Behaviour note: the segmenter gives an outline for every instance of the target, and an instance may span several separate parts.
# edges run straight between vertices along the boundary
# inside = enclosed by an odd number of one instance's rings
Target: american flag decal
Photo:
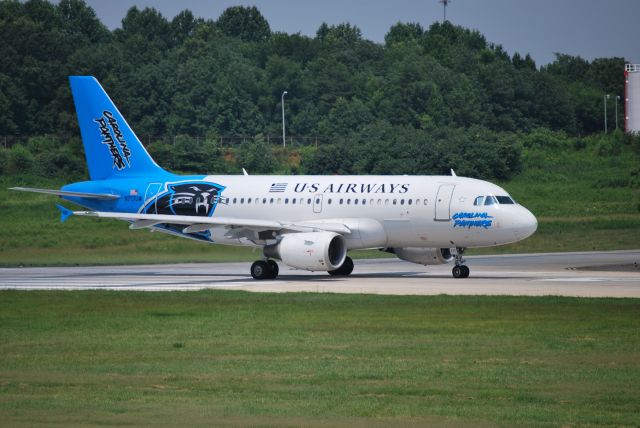
[[[269,191],[270,193],[279,192],[285,192],[285,191],[287,187],[287,183],[273,183],[270,187]]]

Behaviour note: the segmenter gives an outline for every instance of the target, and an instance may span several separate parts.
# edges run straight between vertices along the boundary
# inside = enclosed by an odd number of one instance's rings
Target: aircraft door
[[[146,189],[144,201],[145,205],[147,204],[150,199],[154,199],[153,207],[146,212],[149,214],[157,214],[157,195],[160,193],[163,186],[162,183],[150,183]]]
[[[450,221],[450,207],[452,196],[455,186],[455,184],[442,184],[439,188],[436,198],[435,205],[435,221]]]
[[[313,212],[316,213],[321,213],[322,209],[323,195],[321,194],[315,194],[313,198]]]

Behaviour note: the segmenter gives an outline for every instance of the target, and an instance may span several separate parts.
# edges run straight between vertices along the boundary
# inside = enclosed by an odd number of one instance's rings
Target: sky
[[[539,66],[554,61],[554,52],[580,56],[588,60],[601,57],[623,57],[633,63],[640,63],[640,0],[449,0],[446,17],[454,24],[480,31],[489,42],[501,45],[509,53],[530,54]],[[398,22],[419,22],[426,30],[432,23],[443,20],[443,5],[437,0],[262,0],[244,1],[222,0],[111,0],[85,0],[109,29],[120,28],[122,19],[131,6],[157,8],[168,20],[184,9],[190,9],[195,16],[216,20],[227,7],[238,5],[257,7],[270,24],[272,31],[295,33],[312,36],[323,22],[330,24],[350,23],[360,27],[364,38],[380,43],[391,26]]]

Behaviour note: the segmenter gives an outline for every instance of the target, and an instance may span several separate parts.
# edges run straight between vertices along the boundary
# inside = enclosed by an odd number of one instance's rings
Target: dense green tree
[[[481,33],[445,22],[423,29],[419,24],[397,23],[390,28],[382,45],[364,39],[359,28],[351,24],[321,25],[314,38],[297,34],[273,33],[258,8],[238,6],[225,10],[216,22],[198,18],[186,9],[169,21],[153,8],[131,8],[123,19],[121,28],[109,32],[83,0],[62,0],[56,4],[43,0],[0,0],[0,112],[0,135],[27,145],[6,153],[6,169],[24,169],[31,162],[42,163],[47,171],[65,171],[64,163],[75,166],[82,153],[67,75],[96,75],[152,153],[173,169],[220,171],[234,167],[231,162],[210,163],[211,157],[222,158],[214,136],[241,136],[248,141],[238,149],[239,159],[261,172],[269,172],[275,161],[263,162],[251,152],[264,153],[264,141],[249,144],[252,135],[281,135],[281,92],[287,89],[286,116],[288,135],[315,137],[323,144],[303,161],[302,169],[311,172],[340,173],[448,173],[449,167],[471,175],[506,178],[518,170],[519,152],[512,139],[543,131],[572,136],[601,132],[603,94],[610,94],[608,120],[613,124],[615,95],[622,95],[622,58],[588,60],[558,53],[554,62],[539,69],[528,53],[508,55],[500,45],[489,43]],[[52,147],[43,152],[42,143],[28,137],[46,135]]]
[[[96,43],[106,41],[110,38],[110,34],[107,28],[100,22],[92,8],[88,6],[81,0],[61,0],[58,5],[58,14],[60,18],[62,26],[67,33],[88,38],[89,42]]]
[[[385,45],[389,47],[394,44],[399,43],[404,43],[418,41],[422,37],[424,30],[419,23],[403,23],[399,22],[391,27],[389,31],[385,36]]]
[[[248,42],[263,42],[268,39],[271,34],[270,26],[266,20],[255,6],[248,7],[238,6],[234,6],[226,9],[218,19],[217,24],[224,34],[231,37],[237,37]]]

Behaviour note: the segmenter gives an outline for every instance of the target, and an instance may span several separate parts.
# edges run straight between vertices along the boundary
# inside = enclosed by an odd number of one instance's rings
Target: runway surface
[[[610,252],[560,253],[496,256],[475,256],[466,258],[472,277],[465,279],[454,279],[451,275],[452,265],[422,266],[394,259],[356,260],[353,274],[348,277],[333,277],[323,272],[314,273],[291,269],[280,263],[280,276],[276,280],[254,281],[249,274],[250,263],[224,263],[88,267],[0,268],[0,289],[37,290],[85,290],[89,289],[155,291],[197,290],[204,289],[230,289],[257,292],[318,292],[409,295],[552,295],[594,297],[640,297],[640,250]]]

